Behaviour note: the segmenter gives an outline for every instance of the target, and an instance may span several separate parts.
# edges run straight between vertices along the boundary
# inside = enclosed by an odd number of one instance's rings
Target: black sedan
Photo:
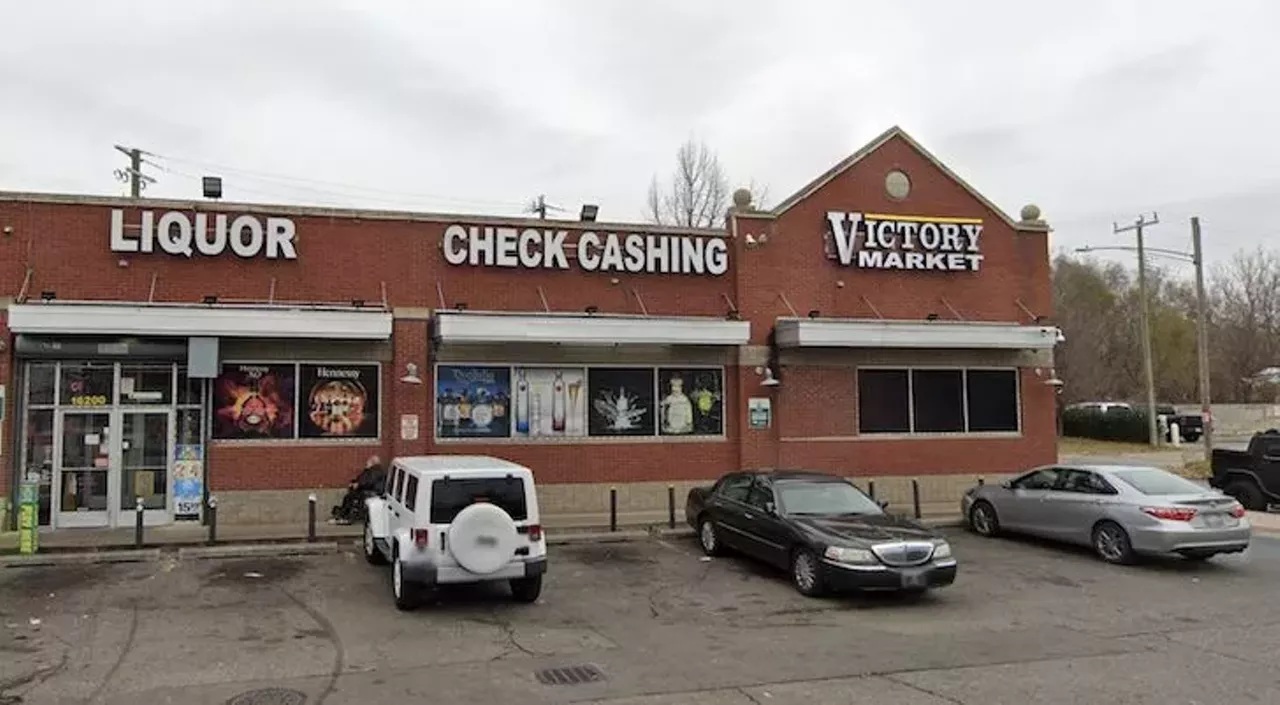
[[[773,472],[739,472],[727,474],[710,487],[696,487],[687,494],[686,519],[697,532],[702,548],[709,555],[718,555],[728,548],[790,571],[796,590],[808,596],[849,589],[903,590],[917,592],[954,583],[957,567],[950,544],[937,532],[911,520],[887,515],[883,507],[844,478],[819,472],[781,471]]]

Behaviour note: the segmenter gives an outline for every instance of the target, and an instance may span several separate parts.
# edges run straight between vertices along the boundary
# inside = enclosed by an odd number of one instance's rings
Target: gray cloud
[[[114,193],[121,190],[110,174],[122,161],[110,144],[127,142],[168,157],[150,194],[194,196],[201,173],[223,173],[229,198],[512,213],[539,193],[572,211],[584,200],[602,205],[602,218],[637,219],[651,175],[670,170],[678,143],[695,134],[718,150],[736,186],[755,179],[779,200],[892,124],[901,124],[983,193],[1011,212],[1034,200],[1056,226],[1055,246],[1076,247],[1109,232],[1110,222],[1157,208],[1171,220],[1152,236],[1173,238],[1192,213],[1213,224],[1215,252],[1268,241],[1261,223],[1278,215],[1280,143],[1262,138],[1280,119],[1280,101],[1265,90],[1280,67],[1269,29],[1280,24],[1280,3],[1240,0],[1228,12],[1202,3],[1091,0],[1056,6],[1001,0],[955,4],[854,6],[837,0],[654,2],[476,0],[465,4],[343,0],[190,2],[121,0],[109,4],[47,0],[0,5],[6,40],[0,44],[0,188]],[[263,172],[346,185],[264,179]]]

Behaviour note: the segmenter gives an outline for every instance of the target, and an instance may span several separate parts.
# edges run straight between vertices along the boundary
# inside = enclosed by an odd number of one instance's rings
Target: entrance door
[[[111,465],[120,469],[113,481],[119,485],[119,525],[133,525],[137,500],[141,498],[144,508],[144,524],[168,523],[169,517],[169,481],[172,440],[172,414],[169,410],[141,411],[118,411],[118,452],[119,462]]]
[[[58,508],[57,525],[71,527],[109,526],[111,522],[110,509],[112,453],[111,412],[90,412],[64,411],[59,414],[58,448],[56,452],[58,463],[55,480],[58,496],[56,504]]]

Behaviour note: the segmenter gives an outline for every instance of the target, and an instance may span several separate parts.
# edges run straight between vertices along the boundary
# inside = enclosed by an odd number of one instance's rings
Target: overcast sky
[[[754,179],[777,202],[890,126],[898,123],[1010,214],[1035,201],[1054,227],[1053,248],[1133,242],[1111,233],[1111,223],[1156,210],[1162,222],[1149,231],[1152,245],[1188,249],[1189,215],[1201,215],[1210,259],[1260,245],[1280,247],[1280,99],[1273,87],[1280,72],[1280,3],[1271,0],[1042,3],[1023,0],[946,2],[632,0],[415,2],[114,0],[110,2],[10,1],[0,5],[0,189],[122,194],[112,172],[126,162],[113,143],[155,152],[151,196],[196,197],[201,173],[223,175],[226,199],[513,214],[539,193],[575,214],[583,201],[601,204],[601,220],[639,220],[651,175],[670,171],[678,144],[693,136],[717,149],[736,187]]]

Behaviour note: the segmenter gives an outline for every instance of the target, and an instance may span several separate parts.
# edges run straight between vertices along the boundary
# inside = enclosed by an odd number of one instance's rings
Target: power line
[[[232,166],[153,153],[148,155],[164,160],[240,174],[249,179],[267,182],[276,182],[289,187],[320,193],[351,197],[371,198],[362,194],[357,195],[349,192],[361,192],[379,194],[393,198],[385,198],[377,199],[385,202],[394,202],[406,200],[421,201],[449,202],[465,205],[478,205],[507,208],[524,208],[523,204],[518,204],[513,202],[453,197],[362,186],[351,184],[244,169]],[[318,188],[301,184],[314,184],[318,186],[331,188]]]

